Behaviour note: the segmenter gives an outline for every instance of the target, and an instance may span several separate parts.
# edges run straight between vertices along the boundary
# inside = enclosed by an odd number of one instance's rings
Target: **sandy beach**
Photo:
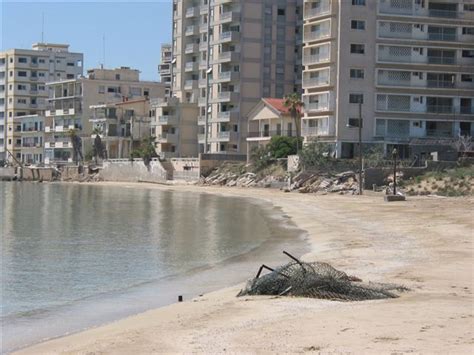
[[[150,311],[103,326],[43,343],[17,352],[16,354],[136,354],[171,353],[299,353],[303,352],[385,354],[419,353],[428,354],[472,354],[474,350],[473,255],[473,216],[474,198],[411,197],[407,202],[385,203],[381,195],[347,196],[330,195],[322,196],[283,192],[265,189],[250,189],[121,183],[104,183],[132,188],[175,189],[263,199],[282,209],[298,227],[308,232],[312,251],[302,258],[308,261],[323,261],[366,281],[392,282],[408,286],[411,290],[397,299],[359,302],[338,302],[314,299],[274,297],[235,297],[242,285],[210,293],[189,301]]]

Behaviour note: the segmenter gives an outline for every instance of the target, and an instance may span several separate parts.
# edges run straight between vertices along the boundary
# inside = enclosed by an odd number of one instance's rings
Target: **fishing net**
[[[346,301],[356,301],[391,298],[395,298],[399,296],[394,292],[406,291],[406,288],[398,285],[381,283],[364,283],[359,279],[336,269],[326,263],[316,262],[308,263],[300,262],[291,262],[274,270],[263,265],[256,278],[249,280],[245,288],[237,296],[252,295],[282,295],[302,297],[308,297],[333,300]],[[273,271],[260,277],[259,276],[263,266]]]

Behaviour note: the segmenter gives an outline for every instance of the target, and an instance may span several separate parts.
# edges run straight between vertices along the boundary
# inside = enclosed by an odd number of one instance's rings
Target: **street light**
[[[394,148],[392,152],[392,156],[394,161],[394,165],[393,176],[394,176],[393,183],[393,195],[397,195],[396,194],[397,181],[396,183],[397,160],[398,152],[396,148]]]
[[[362,173],[363,169],[362,148],[362,104],[363,103],[359,102],[359,107],[358,128],[358,136],[359,158],[359,194],[362,195],[363,193],[363,186]],[[349,127],[355,127],[348,123],[346,126]]]

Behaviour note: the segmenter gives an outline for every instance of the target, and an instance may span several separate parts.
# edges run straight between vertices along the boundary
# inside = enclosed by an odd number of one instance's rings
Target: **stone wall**
[[[165,182],[166,180],[167,173],[160,163],[157,159],[151,160],[149,169],[146,167],[142,159],[134,159],[133,161],[124,159],[113,159],[115,160],[104,161],[100,174],[105,181],[113,181],[136,182],[140,181],[153,182]]]
[[[40,168],[18,167],[17,172],[19,179],[23,180],[32,181],[53,181],[54,175],[54,169],[52,168]]]

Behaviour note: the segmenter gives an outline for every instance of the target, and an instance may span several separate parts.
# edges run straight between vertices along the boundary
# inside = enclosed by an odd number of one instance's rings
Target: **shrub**
[[[293,155],[297,153],[298,142],[301,147],[302,140],[301,138],[284,136],[275,136],[271,138],[267,148],[272,158],[277,159],[283,158],[287,158],[289,155]]]
[[[332,148],[330,144],[313,141],[304,146],[302,150],[299,153],[300,164],[303,169],[320,168],[326,168],[336,160],[332,158]]]

